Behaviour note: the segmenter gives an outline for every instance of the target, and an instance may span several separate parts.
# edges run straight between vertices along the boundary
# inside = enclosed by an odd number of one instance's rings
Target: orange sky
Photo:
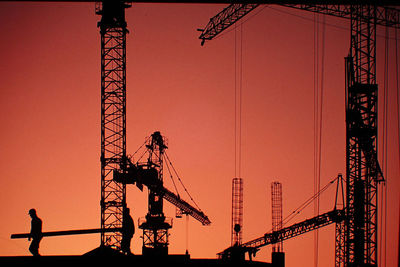
[[[30,228],[29,208],[35,207],[43,221],[45,231],[74,229],[97,228],[100,223],[100,37],[93,3],[2,3],[0,7],[0,59],[1,94],[0,185],[1,189],[0,255],[29,255],[27,240],[9,240],[10,233],[27,232]],[[127,38],[127,139],[128,153],[133,153],[153,131],[159,130],[169,141],[168,154],[188,190],[213,223],[205,228],[195,220],[189,219],[189,251],[194,258],[204,257],[213,258],[230,244],[231,181],[234,176],[234,90],[235,78],[234,31],[229,32],[201,47],[196,29],[205,26],[209,19],[226,5],[164,4],[136,4],[125,13],[130,33]],[[283,184],[283,214],[284,218],[314,193],[313,77],[313,14],[273,6],[256,9],[243,25],[242,154],[241,174],[244,179],[244,242],[259,237],[271,228],[270,182],[277,180]],[[345,173],[344,58],[349,52],[349,21],[327,17],[326,40],[321,185],[325,184],[340,173]],[[396,95],[394,61],[394,41],[391,41],[387,167],[385,174],[388,182],[387,233],[387,266],[395,266],[397,259],[399,212],[399,147],[397,135]],[[98,246],[101,241],[98,235],[44,238],[40,249],[43,255],[82,254]],[[312,266],[314,262],[313,232],[284,242],[287,266]],[[334,225],[320,229],[319,266],[334,266]],[[175,219],[170,238],[170,253],[185,253],[186,219]],[[147,214],[147,194],[129,186],[127,198],[135,220]],[[379,27],[377,57],[379,89],[383,89],[384,30]],[[330,189],[321,197],[321,212],[332,210],[334,202],[334,190]],[[133,253],[141,254],[141,234],[138,230],[132,241]],[[270,262],[270,246],[259,251],[256,259]],[[297,217],[293,223],[313,216],[312,206]],[[175,209],[166,203],[165,214],[174,218]],[[380,126],[382,126],[383,102],[380,97]],[[173,190],[172,182],[165,177],[165,185]]]

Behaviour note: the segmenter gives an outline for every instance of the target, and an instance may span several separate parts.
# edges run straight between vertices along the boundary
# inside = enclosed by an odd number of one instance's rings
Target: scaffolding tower
[[[282,184],[279,182],[275,181],[271,183],[271,187],[272,209],[271,208],[272,214],[272,231],[278,231],[282,229]],[[281,241],[273,244],[272,247],[272,251],[275,252],[282,252],[283,250],[283,242],[281,239]]]
[[[113,171],[124,167],[126,160],[126,43],[127,25],[125,19],[125,9],[131,6],[122,1],[117,1],[105,0],[96,4],[96,14],[101,15],[101,21],[97,24],[100,28],[101,40],[101,159],[101,229],[116,229],[122,227],[122,218],[123,210],[126,206],[126,185],[118,183],[113,180]],[[101,246],[107,246],[120,250],[122,237],[121,232],[107,232],[103,231],[101,234]]]
[[[231,237],[231,245],[239,245],[242,243],[243,221],[243,179],[241,178],[233,178],[232,183],[232,214]]]

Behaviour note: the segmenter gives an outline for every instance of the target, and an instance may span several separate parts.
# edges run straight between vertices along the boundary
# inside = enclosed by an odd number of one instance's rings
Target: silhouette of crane
[[[143,231],[143,244],[142,249],[143,255],[168,255],[168,229],[172,228],[172,223],[166,220],[163,210],[163,199],[173,204],[185,214],[190,215],[204,225],[208,225],[211,223],[207,216],[200,210],[194,207],[180,197],[164,187],[163,178],[163,169],[164,153],[167,148],[163,137],[160,132],[154,132],[149,139],[146,145],[148,156],[147,161],[143,163],[141,162],[133,163],[130,159],[126,158],[126,162],[122,163],[120,169],[115,169],[113,173],[113,178],[115,182],[123,184],[135,184],[142,191],[144,184],[148,189],[148,212],[144,220],[138,225]]]
[[[378,87],[376,83],[376,26],[400,28],[400,10],[394,8],[367,3],[355,5],[306,5],[284,4],[284,6],[342,18],[350,19],[351,36],[350,51],[346,61],[346,193],[345,220],[337,221],[336,232],[336,266],[377,266],[378,207],[377,202],[378,185],[385,180],[377,158],[377,119]],[[212,39],[260,5],[258,4],[231,4],[211,19],[200,35],[202,45],[208,40]],[[319,224],[319,228],[325,224]]]

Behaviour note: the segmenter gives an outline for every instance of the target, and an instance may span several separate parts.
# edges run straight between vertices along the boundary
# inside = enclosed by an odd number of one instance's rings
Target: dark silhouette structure
[[[130,210],[129,208],[125,208],[123,214],[122,234],[121,249],[124,254],[128,255],[132,254],[130,248],[131,240],[135,232],[135,229],[134,222],[130,214]]]
[[[146,162],[137,162],[135,165],[128,157],[119,170],[114,170],[113,174],[113,178],[115,182],[123,184],[135,184],[142,191],[145,185],[148,189],[148,211],[147,215],[139,220],[138,228],[143,229],[143,242],[142,251],[143,255],[164,256],[168,255],[168,239],[169,235],[168,231],[172,226],[172,218],[166,218],[163,211],[163,201],[164,199],[177,207],[183,213],[191,216],[200,222],[204,225],[208,225],[211,223],[207,216],[197,207],[194,207],[176,194],[164,187],[163,179],[164,161],[166,161],[167,170],[171,171],[169,166],[174,170],[173,166],[165,152],[167,146],[164,138],[160,132],[156,131],[147,139],[142,147],[145,147],[148,157]]]
[[[305,4],[284,4],[284,6],[337,17],[350,19],[350,51],[346,61],[346,188],[345,215],[343,220],[337,221],[336,228],[336,253],[335,266],[377,266],[378,246],[378,186],[385,181],[378,161],[377,144],[378,135],[377,120],[378,86],[376,82],[376,31],[377,25],[388,27],[400,28],[400,10],[380,4],[363,3],[365,4],[338,5],[334,4],[329,5]],[[260,4],[231,4],[211,19],[204,29],[200,30],[201,45],[212,39],[256,8]]]
[[[231,246],[235,245],[239,245],[242,243],[243,223],[243,178],[233,178],[232,183],[232,214],[231,221],[232,219],[231,228]]]
[[[31,229],[30,234],[28,238],[29,242],[32,239],[31,243],[29,247],[29,251],[31,252],[33,256],[40,256],[39,251],[39,245],[42,238],[42,220],[38,217],[35,209],[31,209],[29,210],[29,214],[32,218],[31,223]]]
[[[116,229],[122,227],[123,219],[123,211],[126,206],[126,184],[114,182],[112,174],[113,170],[119,169],[125,161],[126,155],[126,34],[128,33],[127,26],[125,19],[125,9],[132,5],[120,0],[104,0],[96,3],[96,14],[100,15],[101,19],[97,26],[100,28],[101,42],[101,159],[101,229]],[[116,249],[121,250],[122,233],[116,231],[114,232],[101,232],[101,246],[109,246]]]

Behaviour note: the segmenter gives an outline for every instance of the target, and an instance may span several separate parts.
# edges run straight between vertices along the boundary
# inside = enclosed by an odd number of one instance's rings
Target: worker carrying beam
[[[42,238],[43,237],[42,232],[42,220],[38,217],[35,209],[31,209],[29,210],[29,214],[32,218],[31,223],[31,229],[30,234],[28,238],[28,242],[32,239],[31,243],[29,247],[29,251],[31,252],[33,256],[40,256],[39,251],[39,245]]]
[[[129,208],[125,208],[123,212],[122,234],[121,247],[122,252],[127,255],[132,255],[130,247],[131,243],[131,240],[135,232],[135,229],[134,222],[130,214],[130,210]]]

